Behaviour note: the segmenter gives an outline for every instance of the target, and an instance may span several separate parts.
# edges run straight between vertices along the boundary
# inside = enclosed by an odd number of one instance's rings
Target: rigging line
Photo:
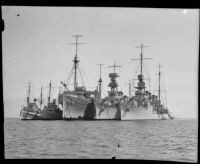
[[[150,65],[148,70],[147,68],[148,76],[150,76],[150,73],[149,72],[151,68],[151,67]]]
[[[166,105],[166,100],[164,94],[163,96],[163,103],[165,107]]]
[[[143,63],[145,70],[145,71],[147,75],[148,79],[150,79],[148,72],[144,63]]]
[[[74,64],[70,72],[69,76],[67,80],[66,86],[68,86],[69,81],[71,77],[74,67]]]
[[[166,106],[167,108],[167,100],[166,91],[165,93],[165,98]]]
[[[139,68],[140,64],[139,63],[135,73],[133,79],[135,77]]]
[[[160,96],[163,103],[164,101],[162,94],[160,94]]]
[[[166,97],[167,92],[165,87],[163,79],[165,78],[161,78],[161,82],[164,89],[165,94],[164,99],[165,97],[165,102],[167,108],[167,95]]]
[[[147,75],[149,82],[149,90],[150,92],[150,87],[151,83],[150,85],[150,79],[149,74],[146,68],[145,63],[144,65],[145,71]]]
[[[90,81],[89,81],[86,73],[83,67],[81,67],[83,66],[79,64],[80,68],[83,70],[84,76],[85,76],[87,81],[90,86],[91,86],[91,85]]]
[[[166,90],[164,83],[163,78],[161,80],[164,90]]]
[[[81,80],[83,84],[84,88],[85,86],[83,79],[82,74],[80,70],[80,66],[78,64],[78,69],[80,74]]]
[[[164,90],[165,94],[165,102],[167,108],[167,91],[164,84],[163,77],[161,80]]]
[[[167,95],[166,97],[167,92],[166,89],[164,85],[163,78],[161,80],[164,90],[165,94],[165,98],[164,96],[166,105],[167,107]]]
[[[151,79],[149,79],[149,92],[151,92]]]
[[[158,78],[155,83],[154,89],[153,90],[153,94],[154,94],[157,86],[158,80]]]

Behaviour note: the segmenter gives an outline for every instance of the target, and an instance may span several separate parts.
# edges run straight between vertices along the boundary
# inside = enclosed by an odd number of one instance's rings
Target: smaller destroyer
[[[41,118],[41,111],[36,102],[38,100],[34,98],[34,102],[30,102],[30,94],[31,82],[29,82],[28,94],[26,100],[26,106],[22,106],[20,113],[20,119],[23,120],[40,120]]]

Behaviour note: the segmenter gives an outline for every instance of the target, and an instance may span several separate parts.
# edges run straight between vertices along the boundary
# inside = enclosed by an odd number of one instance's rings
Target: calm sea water
[[[5,120],[4,125],[5,153],[5,158],[83,158],[106,158],[110,159],[114,156],[117,158],[128,159],[137,159],[160,160],[174,161],[197,162],[197,152],[198,130],[198,120],[187,119],[183,120],[145,120],[123,121],[45,121],[22,121],[19,119],[14,119],[10,118]]]

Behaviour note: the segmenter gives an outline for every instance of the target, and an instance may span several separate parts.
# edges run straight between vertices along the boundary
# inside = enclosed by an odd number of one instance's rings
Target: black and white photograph
[[[124,159],[185,162],[194,163],[198,161],[198,78],[199,44],[199,9],[183,8],[156,8],[122,7],[40,6],[1,6],[4,29],[2,33],[2,69],[3,91],[4,123],[4,159]]]

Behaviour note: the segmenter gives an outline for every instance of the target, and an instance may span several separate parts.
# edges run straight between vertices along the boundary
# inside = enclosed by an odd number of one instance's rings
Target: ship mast
[[[101,66],[104,64],[98,64],[100,67],[100,77],[98,83],[99,81],[99,99],[101,99],[101,96],[102,84],[101,71]]]
[[[131,83],[129,81],[128,85],[129,83],[129,97],[131,97]]]
[[[27,101],[27,106],[28,106],[30,98],[30,90],[31,86],[31,82],[30,80],[28,88]]]
[[[79,36],[80,37],[82,37],[82,35],[76,34],[77,35],[72,35],[72,37],[75,37],[75,43],[71,43],[71,44],[75,44],[75,56],[73,61],[74,63],[74,67],[73,65],[74,71],[74,90],[76,93],[76,89],[78,85],[77,80],[77,73],[78,63],[79,63],[77,51],[78,49],[78,45],[81,44],[86,44],[84,43],[78,43]]]
[[[159,103],[161,103],[160,100],[160,75],[161,77],[160,68],[161,66],[159,62],[159,84],[158,93]]]
[[[151,58],[143,58],[143,48],[149,47],[150,46],[143,45],[143,44],[142,42],[140,46],[136,46],[135,48],[140,48],[141,49],[140,58],[141,59],[130,59],[133,60],[140,60],[140,66],[141,64],[140,69],[141,67],[140,71],[140,75],[138,75],[138,81],[139,79],[138,87],[135,88],[138,88],[140,90],[145,89],[145,83],[142,81],[144,80],[143,73],[143,60],[149,59],[153,59]]]
[[[131,80],[127,83],[124,84],[127,85],[128,85],[129,99],[131,96]]]
[[[112,73],[117,73],[115,71],[116,67],[122,67],[120,65],[116,65],[115,63],[111,66],[107,66],[109,67],[113,67],[113,71],[115,72]]]
[[[143,72],[143,60],[148,58],[143,58],[143,48],[145,48],[145,47],[149,47],[149,46],[145,46],[145,45],[144,46],[142,42],[140,46],[137,46],[135,48],[140,48],[141,49],[140,62],[141,62],[141,76]],[[149,58],[148,59],[149,59]]]
[[[41,107],[43,102],[42,97],[43,87],[41,87],[41,88],[40,101],[40,109]]]
[[[48,103],[50,103],[50,99],[51,91],[51,82],[50,80],[49,87],[49,92]]]

